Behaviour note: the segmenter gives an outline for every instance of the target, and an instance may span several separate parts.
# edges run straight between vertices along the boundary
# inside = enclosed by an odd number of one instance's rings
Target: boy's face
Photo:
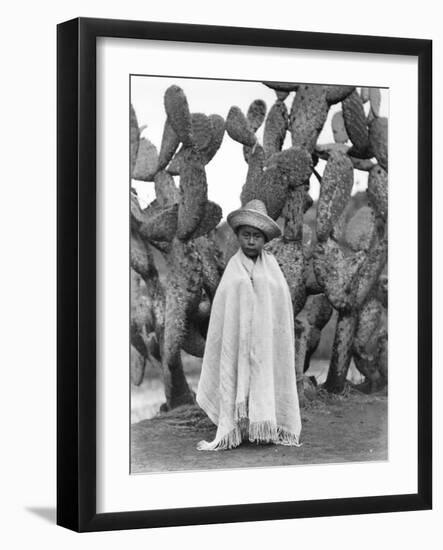
[[[237,238],[240,246],[244,254],[252,259],[257,257],[260,253],[265,243],[265,237],[263,233],[258,229],[247,225],[243,225],[238,228],[237,233]]]

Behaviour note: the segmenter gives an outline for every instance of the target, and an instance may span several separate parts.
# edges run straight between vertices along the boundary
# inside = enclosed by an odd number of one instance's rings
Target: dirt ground
[[[301,447],[291,447],[269,444],[260,445],[244,442],[238,447],[229,451],[207,452],[196,450],[196,443],[202,439],[212,440],[217,429],[198,407],[182,407],[133,424],[131,430],[131,473],[263,467],[289,465],[373,461],[388,460],[387,421],[387,393],[364,395],[349,387],[345,396],[333,396],[321,391],[315,400],[308,402],[302,410],[302,422]]]

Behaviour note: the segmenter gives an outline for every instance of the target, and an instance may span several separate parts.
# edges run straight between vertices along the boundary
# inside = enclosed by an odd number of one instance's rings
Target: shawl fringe
[[[227,450],[237,447],[244,441],[247,440],[252,443],[261,444],[271,443],[279,445],[292,446],[300,447],[302,445],[299,441],[299,436],[286,430],[272,421],[250,422],[247,417],[242,417],[237,422],[236,426],[217,442],[216,440],[211,443],[204,441],[200,441],[197,445],[197,450],[208,450],[212,451]]]

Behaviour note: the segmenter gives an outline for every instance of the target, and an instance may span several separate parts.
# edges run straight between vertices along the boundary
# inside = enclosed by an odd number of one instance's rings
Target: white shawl
[[[301,423],[295,373],[294,328],[293,311],[289,288],[282,272],[272,252],[262,251],[255,262],[249,258],[239,249],[228,262],[213,301],[196,401],[218,428],[213,442],[199,441],[197,450],[220,450],[236,447],[245,439],[259,443],[272,443],[299,446]]]

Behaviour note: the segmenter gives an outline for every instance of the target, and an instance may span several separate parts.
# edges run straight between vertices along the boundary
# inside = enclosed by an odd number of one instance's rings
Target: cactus
[[[205,114],[201,113],[191,113],[191,123],[193,144],[196,149],[200,151],[204,150],[208,147],[212,137],[212,125],[211,121]]]
[[[290,113],[290,120],[289,124],[292,140],[292,145],[306,148],[311,154],[314,149],[319,135],[323,127],[327,117],[329,109],[329,105],[326,98],[327,94],[325,87],[318,85],[300,85],[293,101]]]
[[[136,163],[133,172],[133,177],[138,180],[147,181],[153,181],[158,168],[158,155],[156,147],[146,138],[141,138],[139,145]]]
[[[276,92],[276,101],[268,112],[264,101],[257,99],[250,104],[246,116],[238,106],[230,107],[226,120],[216,114],[191,113],[185,94],[178,86],[169,86],[164,95],[166,118],[159,155],[140,135],[136,115],[131,106],[131,166],[135,175],[142,164],[145,181],[154,181],[156,198],[145,210],[141,209],[134,193],[131,202],[131,264],[147,284],[148,300],[142,314],[136,314],[131,339],[134,350],[134,381],[140,380],[141,364],[137,352],[148,363],[160,362],[165,383],[166,408],[194,400],[184,375],[180,357],[180,350],[202,356],[211,304],[231,250],[218,249],[216,227],[222,216],[221,208],[209,200],[205,167],[222,145],[225,129],[229,137],[241,145],[240,151],[248,165],[240,197],[241,204],[257,198],[265,202],[269,215],[281,224],[283,234],[264,246],[275,255],[288,283],[294,311],[297,387],[303,396],[303,372],[308,369],[311,356],[318,344],[322,330],[335,309],[338,313],[333,349],[325,389],[334,392],[343,392],[351,356],[367,380],[369,390],[380,388],[386,381],[386,334],[380,322],[387,302],[381,282],[387,259],[386,225],[387,215],[387,120],[380,117],[380,89],[357,89],[353,86],[329,86],[295,83],[263,82]],[[368,171],[367,205],[362,206],[350,219],[348,209],[354,178],[353,169]],[[316,229],[314,234],[303,222],[304,214],[312,204],[309,189],[310,174],[315,174],[321,185],[316,211]],[[332,116],[333,144],[318,144],[318,138],[327,118],[330,106],[340,102],[343,108]],[[153,258],[155,248],[162,254],[167,267],[167,280],[161,283]],[[283,101],[290,93],[294,94],[289,115]],[[321,177],[315,168],[320,158],[327,162]],[[287,131],[291,137],[291,147],[284,148]],[[255,132],[264,125],[262,143]],[[366,118],[364,106],[369,100],[371,113]],[[179,187],[175,184],[173,176],[179,176]]]
[[[142,381],[144,376],[145,366],[145,357],[139,353],[137,349],[131,344],[131,353],[130,357],[131,363],[131,382],[135,385],[140,385]]]
[[[347,155],[340,152],[331,152],[322,179],[319,201],[317,207],[317,236],[320,242],[327,239],[349,200],[353,184],[353,166],[351,161]]]
[[[345,99],[355,90],[355,86],[347,86],[331,85],[326,87],[326,99],[329,105],[332,105],[341,102]]]
[[[275,220],[279,217],[286,202],[287,198],[288,186],[282,177],[279,167],[273,166],[264,171],[260,178],[254,198],[262,200],[265,204],[267,208],[268,215]]]
[[[131,175],[133,172],[135,167],[138,151],[139,145],[140,133],[136,115],[133,107],[131,103],[130,110],[130,161]]]
[[[360,269],[355,296],[354,308],[361,308],[376,285],[387,261],[387,242],[385,238],[380,239],[376,238],[366,255],[365,261]]]
[[[254,100],[249,107],[246,116],[249,127],[250,130],[255,133],[260,127],[263,123],[265,119],[266,113],[267,108],[265,102],[261,100]],[[243,155],[246,162],[249,163],[249,157],[251,153],[252,148],[258,143],[256,142],[252,147],[247,145],[243,145]]]
[[[309,178],[312,172],[312,158],[306,149],[298,147],[291,147],[280,152],[272,154],[265,162],[267,169],[274,166],[278,168],[282,179],[285,182],[289,189],[293,189],[304,184]]]
[[[378,215],[385,223],[387,219],[388,203],[388,179],[386,171],[378,165],[375,165],[369,173],[367,193],[370,201]]]
[[[225,129],[225,122],[223,118],[219,115],[215,114],[211,114],[209,117],[211,128],[211,136],[209,141],[206,147],[201,150],[201,154],[205,165],[209,163],[215,155],[219,149],[222,143],[224,135]]]
[[[346,256],[339,244],[335,242],[332,238],[328,238],[326,242],[322,243],[318,243],[314,252],[313,260],[314,272],[318,282],[323,289],[331,304],[336,310],[349,310],[353,307],[358,278],[358,273],[364,262],[366,256],[363,252],[359,252]]]
[[[387,119],[383,117],[376,118],[370,123],[369,130],[369,138],[371,149],[379,164],[384,170],[388,171],[388,157],[387,138],[388,140],[387,131]]]
[[[189,322],[188,321],[189,314],[197,310],[201,298],[202,280],[202,266],[201,258],[192,242],[186,243],[174,237],[171,249],[167,257],[168,273],[166,285],[164,343],[162,359],[166,401],[171,408],[193,401],[193,396],[189,389],[181,364],[180,353],[184,343]]]
[[[161,363],[166,399],[163,409],[194,402],[194,395],[188,386],[181,362],[180,349],[202,356],[209,315],[202,315],[209,297],[213,297],[223,269],[221,253],[217,254],[217,245],[209,235],[222,217],[221,207],[207,199],[207,184],[204,166],[213,158],[220,146],[223,138],[225,123],[221,116],[190,113],[185,93],[177,86],[171,86],[166,90],[164,98],[166,118],[159,157],[144,171],[155,184],[156,199],[144,210],[140,207],[135,194],[131,192],[131,266],[145,281],[148,296],[143,315],[135,315],[130,337],[134,348],[145,362],[151,359]],[[146,166],[145,146],[140,147],[140,134],[135,113],[131,106],[131,161],[133,152],[137,151],[133,169],[133,176],[137,175],[136,166]],[[155,247],[164,257],[167,268],[166,282],[161,283],[152,252]],[[179,154],[180,189],[177,188],[170,172],[164,170]],[[140,361],[134,351],[134,382],[139,383],[141,375]]]
[[[384,307],[376,295],[375,295],[365,303],[360,312],[355,336],[353,346],[353,356],[355,364],[358,370],[365,376],[366,380],[360,387],[361,391],[370,392],[375,391],[387,385],[387,334],[382,325],[382,320],[384,313]]]
[[[282,237],[278,237],[267,244],[265,248],[274,254],[285,277],[289,287],[294,310],[294,315],[297,315],[302,309],[306,300],[306,293],[304,281],[304,260],[302,244],[300,240],[286,241]]]
[[[300,84],[296,83],[279,82],[269,81],[264,81],[263,84],[270,88],[275,90],[289,93],[289,92],[298,90]]]
[[[367,87],[361,87],[360,92],[360,94],[363,104],[367,103],[369,100],[369,88]]]
[[[247,113],[247,119],[251,128],[253,132],[256,132],[264,122],[267,108],[266,103],[262,100],[258,99],[253,101],[249,107]]]
[[[192,127],[192,133],[196,143],[195,148],[199,150],[202,163],[206,166],[215,155],[222,143],[225,129],[225,121],[220,115],[213,114],[208,117],[200,113],[194,113],[191,115]],[[168,173],[172,175],[179,175],[187,147],[182,146],[175,154],[167,167]]]
[[[335,393],[341,393],[343,390],[352,355],[353,343],[357,322],[357,317],[355,311],[345,311],[339,310],[339,313],[337,322],[330,363],[327,378],[325,384],[325,388],[329,391]]]
[[[349,139],[346,129],[345,125],[342,111],[337,111],[333,116],[331,122],[334,140],[337,143],[346,143]]]
[[[158,160],[158,169],[163,170],[168,164],[172,158],[176,151],[180,143],[180,140],[169,121],[167,117],[164,126],[162,140]]]
[[[319,243],[314,257],[314,267],[317,279],[324,290],[330,302],[339,313],[330,366],[325,386],[328,391],[337,392],[343,391],[347,373],[352,355],[359,356],[358,347],[354,350],[355,340],[362,337],[362,327],[368,314],[363,313],[376,288],[387,258],[387,241],[383,238],[379,238],[376,230],[375,217],[370,209],[363,207],[355,214],[346,227],[345,234],[348,246],[357,252],[345,257],[339,245],[330,239],[324,244]]]
[[[269,156],[280,151],[282,147],[288,126],[288,112],[285,103],[277,100],[270,110],[266,119],[263,138],[263,146],[266,156]]]
[[[162,241],[171,242],[177,231],[177,223],[178,205],[174,204],[170,206],[162,208],[149,206],[145,211],[140,211],[140,215],[137,217],[137,221],[139,221],[138,230],[139,235],[149,241]]]
[[[374,211],[369,206],[364,206],[359,209],[349,221],[346,226],[344,237],[349,247],[355,252],[360,250],[364,251],[368,251],[376,235],[376,228]]]
[[[226,131],[232,139],[246,146],[252,147],[256,142],[256,137],[254,132],[250,126],[247,119],[239,107],[233,106],[229,111],[226,120]]]
[[[371,87],[368,92],[369,96],[370,106],[371,112],[374,117],[378,117],[379,116],[381,100],[381,96],[380,89],[378,88]]]
[[[190,147],[193,145],[192,134],[192,121],[187,100],[183,90],[177,86],[173,85],[166,90],[164,97],[164,102],[168,120],[180,141],[186,147]]]
[[[242,206],[254,198],[258,198],[263,171],[265,158],[265,154],[262,146],[257,143],[251,150],[249,155],[248,170],[245,183],[243,186],[240,197]]]
[[[179,202],[179,197],[180,197],[178,188],[176,186],[172,176],[167,172],[163,170],[159,170],[154,176],[155,188],[156,200],[160,206],[168,206]]]
[[[305,199],[307,192],[305,187],[298,187],[294,189],[290,189],[285,205],[282,212],[282,215],[285,221],[283,236],[285,241],[302,241],[303,237],[303,216],[305,209]]]
[[[183,161],[180,173],[180,182],[181,198],[178,209],[177,232],[177,236],[182,240],[186,240],[195,231],[204,215],[207,198],[207,185],[206,176],[201,156],[195,149],[191,148],[184,151]]]
[[[282,217],[284,225],[283,236],[265,245],[275,255],[287,279],[293,300],[295,313],[304,316],[304,310],[314,307],[306,295],[314,294],[320,303],[329,305],[325,308],[327,320],[332,315],[332,307],[338,311],[336,333],[326,389],[335,393],[343,390],[349,365],[353,352],[353,343],[359,328],[360,312],[372,295],[376,282],[386,262],[386,242],[377,235],[383,229],[387,211],[387,177],[383,178],[385,136],[383,122],[379,121],[378,89],[358,91],[353,86],[287,85],[280,83],[264,83],[283,96],[279,97],[265,119],[264,145],[253,143],[252,134],[255,130],[237,107],[230,110],[231,118],[236,118],[238,130],[228,129],[229,136],[244,145],[245,159],[248,163],[247,177],[241,193],[242,204],[254,198],[263,199],[272,218]],[[315,172],[321,183],[320,197],[317,206],[316,229],[317,244],[310,245],[303,242],[303,213],[308,205],[309,177],[319,157],[327,161],[322,177]],[[348,221],[347,206],[351,196],[354,168],[369,172],[368,196],[372,207],[364,206]],[[306,368],[309,362],[308,334],[312,341],[311,348],[317,345],[321,329],[298,316],[295,320],[296,334],[296,346]],[[318,144],[318,137],[327,117],[329,106],[342,101],[342,109],[331,118],[335,144]],[[281,150],[285,137],[285,117],[281,102],[293,90],[295,94],[290,112],[288,129],[292,139],[292,148]],[[362,104],[371,101],[374,121],[369,123]],[[296,367],[299,382],[301,361],[299,357]],[[378,160],[377,166],[371,159],[374,155]]]
[[[342,103],[343,115],[346,131],[354,147],[351,154],[356,157],[363,158],[371,158],[373,155],[370,148],[367,123],[362,100],[361,97],[355,89]]]

